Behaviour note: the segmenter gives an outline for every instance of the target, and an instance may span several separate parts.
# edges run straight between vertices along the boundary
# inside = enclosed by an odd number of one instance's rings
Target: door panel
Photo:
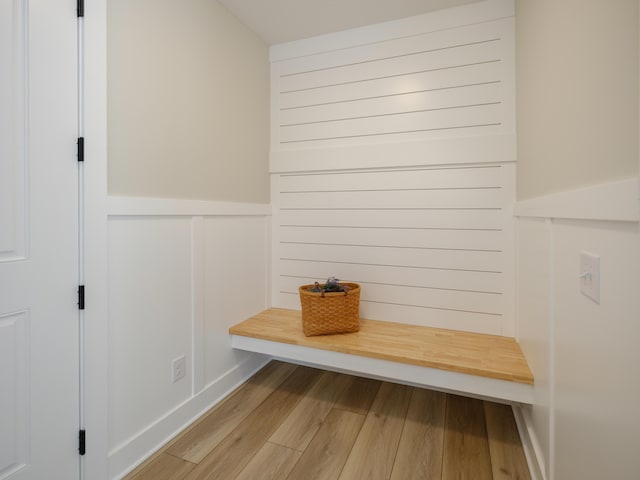
[[[0,226],[0,261],[23,259],[26,253],[25,219],[26,209],[25,182],[26,166],[26,135],[25,123],[26,117],[26,38],[27,28],[26,17],[23,13],[24,6],[12,0],[0,0],[0,66],[2,74],[0,76],[0,159]]]
[[[28,401],[27,366],[27,359],[24,353],[27,349],[28,312],[23,311],[0,316],[0,380],[2,387],[0,391],[0,446],[0,472],[6,472],[14,470],[28,461],[26,445],[28,422],[26,406]]]
[[[79,458],[77,448],[79,405],[78,359],[79,351],[77,297],[78,269],[78,169],[75,154],[75,138],[77,134],[77,22],[74,2],[67,0],[0,0],[0,455],[0,480],[73,479],[79,478]]]

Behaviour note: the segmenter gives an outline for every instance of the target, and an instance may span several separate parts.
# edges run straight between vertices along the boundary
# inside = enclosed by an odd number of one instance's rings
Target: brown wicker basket
[[[304,335],[309,336],[356,332],[359,330],[359,310],[360,288],[359,284],[345,282],[341,284],[350,287],[347,292],[312,292],[308,290],[314,285],[304,285],[299,287],[299,291],[302,310],[302,324]]]

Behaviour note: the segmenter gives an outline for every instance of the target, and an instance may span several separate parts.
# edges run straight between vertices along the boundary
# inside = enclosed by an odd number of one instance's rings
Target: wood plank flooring
[[[272,361],[233,393],[130,474],[125,480],[391,480],[435,480],[530,479],[511,408],[507,406],[428,390]]]

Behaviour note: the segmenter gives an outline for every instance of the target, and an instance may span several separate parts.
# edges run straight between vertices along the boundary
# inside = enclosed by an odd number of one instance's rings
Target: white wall
[[[231,350],[227,331],[230,326],[266,308],[268,292],[269,205],[141,199],[112,197],[110,201],[108,226],[109,270],[109,385],[109,478],[117,478],[217,401],[264,362],[264,357]],[[172,384],[172,361],[182,355],[186,356],[186,378]]]
[[[265,203],[269,201],[268,157],[269,127],[269,70],[267,46],[215,0],[184,0],[179,2],[147,0],[142,1],[110,0],[108,4],[108,151],[108,185],[110,194],[146,197],[186,198]]]
[[[518,166],[517,197],[523,199],[638,176],[638,0],[563,0],[516,0]]]
[[[513,256],[513,228],[511,214],[515,183],[515,123],[513,1],[491,0],[475,4],[271,47],[272,131],[271,146],[272,202],[274,206],[274,305],[299,309],[297,286],[333,276],[362,284],[361,317],[495,334],[514,335]]]

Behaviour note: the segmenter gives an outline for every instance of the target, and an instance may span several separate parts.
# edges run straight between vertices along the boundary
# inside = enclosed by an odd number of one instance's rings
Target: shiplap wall
[[[513,336],[513,225],[510,219],[514,199],[513,6],[512,2],[488,1],[494,19],[475,6],[450,9],[442,22],[434,22],[431,14],[392,23],[382,34],[378,26],[340,33],[341,46],[324,38],[272,48],[272,202],[274,206],[274,305],[299,309],[297,286],[332,276],[363,284],[361,311],[363,317]],[[323,50],[322,44],[333,44],[330,51]]]
[[[392,140],[465,135],[472,133],[495,133],[501,122],[500,57],[500,38],[496,38],[495,24],[482,24],[459,31],[447,31],[388,41],[381,45],[367,45],[325,55],[279,64],[279,142],[281,146],[293,144],[332,144],[360,141],[373,136],[387,137]]]

